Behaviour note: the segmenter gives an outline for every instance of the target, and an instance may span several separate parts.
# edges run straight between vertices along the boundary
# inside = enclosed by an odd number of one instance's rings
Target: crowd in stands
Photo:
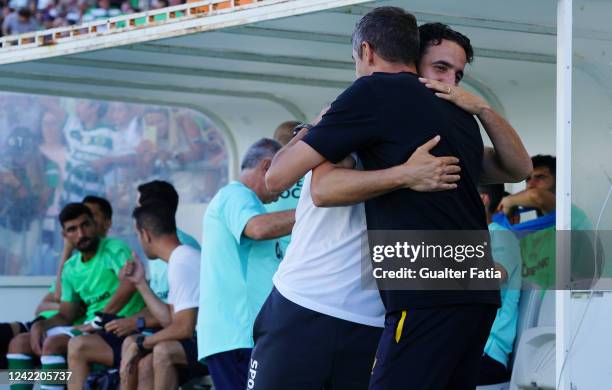
[[[227,153],[222,135],[205,117],[190,110],[114,102],[106,102],[48,97],[35,97],[18,94],[5,94],[0,97],[0,141],[3,151],[0,161],[0,195],[3,200],[0,210],[0,273],[7,275],[53,274],[56,264],[49,260],[49,251],[57,255],[61,250],[57,217],[62,206],[73,201],[80,201],[87,195],[103,196],[112,202],[121,219],[116,231],[117,236],[131,235],[129,217],[134,200],[129,195],[137,183],[149,179],[172,180],[184,192],[185,203],[202,203],[211,198],[227,177]]]
[[[144,11],[162,8],[185,3],[185,0],[0,0],[0,6],[2,10],[0,17],[1,31],[0,36],[16,35],[33,31],[65,26],[77,25],[85,22]]]

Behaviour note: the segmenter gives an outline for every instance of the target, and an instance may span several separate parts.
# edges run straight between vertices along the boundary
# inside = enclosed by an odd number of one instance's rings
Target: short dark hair
[[[139,185],[137,189],[140,194],[140,204],[143,205],[152,202],[160,202],[166,204],[175,214],[178,208],[179,196],[175,188],[169,182],[157,180],[154,180],[149,182]]]
[[[419,53],[419,35],[415,16],[398,7],[383,6],[375,8],[362,17],[356,25],[352,34],[352,42],[353,48],[361,59],[362,55],[362,43],[367,42],[378,55],[386,61],[394,63],[400,63],[410,65],[416,65]]]
[[[274,132],[273,138],[277,141],[282,145],[286,145],[293,137],[293,130],[296,126],[300,124],[301,122],[293,120],[289,121],[285,121],[278,126]]]
[[[23,7],[18,10],[18,15],[24,18],[30,18],[32,15],[32,13],[30,9],[26,7]]]
[[[444,40],[446,40],[454,42],[461,46],[465,52],[466,57],[468,64],[473,61],[474,52],[469,38],[462,34],[452,29],[446,24],[435,22],[437,23],[428,23],[424,24],[419,27],[420,43],[420,49],[419,58],[422,58],[430,46],[439,45]]]
[[[176,227],[175,212],[166,204],[159,201],[147,203],[135,208],[132,215],[136,222],[137,229],[145,229],[154,236],[158,236],[176,233]]]
[[[486,194],[489,196],[490,202],[488,209],[489,213],[494,213],[505,194],[504,185],[502,184],[490,184],[486,185],[478,185],[478,192]]]
[[[100,197],[92,195],[87,195],[82,201],[83,204],[89,203],[97,205],[100,209],[102,213],[108,220],[112,220],[113,211],[112,207],[110,203],[107,199]]]
[[[86,215],[93,220],[93,215],[90,209],[82,203],[70,203],[64,206],[59,215],[59,221],[63,229],[66,222],[76,219],[83,215]]]
[[[254,143],[247,151],[242,161],[241,166],[241,170],[253,168],[263,160],[268,158],[272,159],[277,152],[281,149],[280,143],[272,139],[266,138],[262,138]]]
[[[531,158],[533,167],[534,169],[538,167],[548,167],[552,175],[556,177],[556,157],[549,155],[536,155]]]

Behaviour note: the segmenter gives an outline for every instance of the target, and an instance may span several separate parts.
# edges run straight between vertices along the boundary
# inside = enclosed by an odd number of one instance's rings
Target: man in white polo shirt
[[[130,337],[124,342],[121,363],[121,377],[123,388],[134,388],[137,381],[140,388],[171,389],[175,388],[203,370],[197,361],[197,342],[195,338],[195,328],[199,304],[199,286],[200,252],[190,246],[181,244],[176,232],[175,210],[164,203],[150,202],[135,209],[133,214],[140,243],[146,256],[151,259],[158,258],[168,263],[168,282],[169,286],[168,303],[163,302],[151,289],[145,278],[144,266],[138,259],[122,270],[123,276],[134,284],[142,296],[150,312],[162,325],[163,329],[151,335],[146,336],[142,334]],[[138,375],[139,370],[145,370],[154,374],[148,376]]]

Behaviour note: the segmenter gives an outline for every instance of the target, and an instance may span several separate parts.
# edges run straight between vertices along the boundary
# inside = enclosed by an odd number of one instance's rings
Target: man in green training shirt
[[[33,356],[40,356],[43,369],[59,369],[67,367],[65,357],[69,340],[77,334],[94,331],[99,326],[96,322],[98,312],[124,316],[133,314],[141,310],[144,306],[141,296],[134,293],[134,286],[128,282],[120,282],[118,276],[120,270],[131,257],[131,252],[125,244],[118,240],[99,237],[91,210],[81,203],[72,203],[65,206],[59,216],[64,237],[78,251],[64,265],[61,281],[62,289],[59,313],[49,318],[35,323],[29,332],[14,338],[9,347],[8,359],[10,369],[30,368],[34,365]],[[77,318],[81,315],[84,307],[85,324],[78,326],[72,326]],[[46,385],[42,388],[52,389],[55,387]]]
[[[7,369],[9,363],[6,359],[6,355],[10,341],[19,334],[28,332],[34,323],[41,320],[50,318],[59,312],[59,306],[61,295],[61,275],[65,262],[72,256],[73,248],[70,243],[64,240],[64,247],[62,251],[55,278],[50,287],[47,293],[42,299],[35,311],[35,318],[27,322],[22,322],[0,323],[0,369]],[[106,199],[94,196],[86,196],[82,202],[91,210],[97,229],[99,238],[105,238],[112,225],[112,206]],[[81,320],[74,323],[81,324]]]

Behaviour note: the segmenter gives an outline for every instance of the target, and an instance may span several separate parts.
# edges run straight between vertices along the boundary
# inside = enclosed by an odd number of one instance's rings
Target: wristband
[[[140,355],[145,355],[151,352],[151,350],[144,347],[144,343],[145,337],[144,335],[138,335],[136,339],[136,344]]]
[[[145,328],[145,318],[143,317],[138,317],[136,320],[136,327],[138,332],[141,333]]]
[[[314,127],[314,126],[308,123],[300,123],[293,128],[292,133],[294,137],[304,128],[308,129],[309,130]]]

